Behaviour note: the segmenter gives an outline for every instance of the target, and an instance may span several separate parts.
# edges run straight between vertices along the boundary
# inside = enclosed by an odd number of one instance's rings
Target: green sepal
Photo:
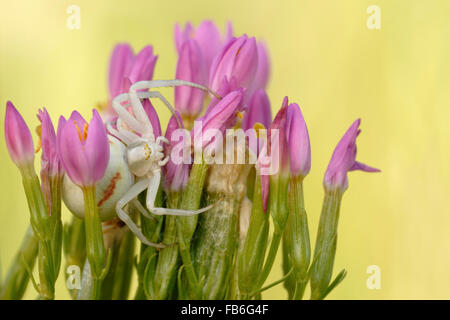
[[[308,224],[304,202],[302,177],[291,177],[290,182],[290,186],[288,194],[289,215],[283,237],[283,264],[284,272],[292,267],[295,269],[292,275],[285,283],[285,286],[288,290],[290,299],[301,299],[303,295],[308,279],[308,271],[310,260],[310,242]]]
[[[260,176],[256,174],[255,178],[252,211],[243,249],[239,257],[238,266],[238,270],[239,288],[244,298],[257,289],[257,281],[261,273],[264,262],[268,239],[269,229],[269,213],[264,212],[262,199],[261,182]]]
[[[347,272],[344,268],[336,277],[330,285],[318,299],[318,300],[322,300],[325,299],[327,295],[343,281],[347,274]]]
[[[36,284],[31,272],[28,270],[32,270],[35,263],[38,250],[39,242],[32,229],[31,226],[29,226],[22,242],[21,246],[12,263],[0,290],[0,300],[18,300],[22,298],[26,290],[30,278],[34,284]]]
[[[328,288],[332,275],[336,250],[337,236],[337,231],[342,193],[338,190],[333,191],[326,191],[323,204],[316,241],[314,255],[314,261],[311,265],[311,272],[310,276],[311,286],[311,299],[318,299],[324,295]]]

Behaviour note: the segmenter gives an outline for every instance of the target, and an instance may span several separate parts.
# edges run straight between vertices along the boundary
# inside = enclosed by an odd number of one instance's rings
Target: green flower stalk
[[[42,299],[53,299],[55,282],[58,276],[61,258],[62,234],[62,227],[60,213],[61,202],[60,197],[60,187],[62,174],[56,153],[54,128],[46,111],[40,111],[38,118],[42,121],[41,134],[43,152],[42,157],[42,187],[34,168],[34,147],[30,132],[25,122],[12,103],[8,101],[6,106],[5,125],[5,134],[6,142],[11,158],[20,170],[30,212],[30,219],[33,230],[39,242],[38,255],[39,272],[40,284],[36,287]]]
[[[135,297],[136,300],[155,299],[154,288],[154,282],[157,259],[156,259],[159,253],[158,249],[146,245],[142,243],[141,245],[139,262],[137,266],[138,280],[138,288]],[[142,231],[146,238],[155,243],[160,241],[161,233],[164,221],[166,220],[161,216],[153,216],[155,220],[151,220],[141,214],[140,219],[142,227]],[[160,188],[155,199],[155,206],[163,207],[163,194],[161,188]],[[145,203],[145,192],[142,192],[138,197],[138,199],[141,203]]]
[[[289,215],[285,231],[283,237],[283,270],[285,275],[292,269],[294,273],[285,280],[285,286],[288,291],[290,299],[301,299],[308,281],[308,271],[310,260],[310,241],[307,217],[305,207],[303,192],[303,181],[309,172],[311,165],[311,153],[309,136],[305,121],[298,105],[294,103],[289,105],[287,109],[287,116],[286,135],[288,144],[290,168],[291,175],[289,185],[288,197]]]
[[[98,211],[95,194],[95,186],[82,188],[84,197],[85,211],[86,252],[92,274],[92,282],[93,280],[91,295],[91,299],[95,300],[100,298],[102,282],[107,273],[106,258],[106,252],[103,237],[101,223]]]
[[[82,271],[86,260],[86,241],[84,220],[78,218],[73,215],[71,223],[65,226],[64,239],[63,243],[64,247],[64,252],[66,260],[66,268],[73,265],[78,266]],[[78,289],[74,288],[69,291],[73,299],[77,299],[76,298],[78,294]],[[66,281],[69,276],[66,272]]]
[[[273,266],[287,221],[289,213],[287,200],[287,196],[289,184],[289,161],[287,143],[285,131],[286,129],[286,120],[288,101],[287,96],[283,101],[282,106],[275,118],[268,131],[267,142],[263,150],[259,156],[257,165],[261,175],[261,183],[264,208],[269,211],[273,221],[274,229],[269,249],[262,272],[257,282],[259,289],[264,284]],[[276,170],[270,175],[263,171],[265,169],[264,162],[264,157],[269,156],[271,170]]]
[[[1,285],[0,296],[0,300],[20,300],[23,296],[26,290],[30,277],[29,270],[32,270],[34,266],[38,252],[39,242],[33,231],[31,226],[28,228],[19,251],[16,255],[7,274],[5,281]]]
[[[177,217],[173,216],[166,216],[165,221],[164,232],[162,241],[169,246],[159,251],[157,264],[152,285],[152,299],[161,300],[163,299],[174,298],[174,290],[176,282],[178,268],[180,264],[179,246],[174,245],[177,241]],[[167,207],[173,209],[180,209],[181,196],[185,192],[190,169],[189,165],[183,163],[177,164],[170,159],[164,168],[164,174],[165,178],[163,187],[167,197]],[[184,124],[177,112],[177,116],[172,116],[168,124],[165,135],[169,142],[165,149],[165,154],[171,154],[172,148],[179,142],[172,139],[172,135],[175,130],[183,128]],[[187,142],[183,147],[188,147]]]
[[[239,289],[241,293],[241,298],[246,299],[251,298],[251,294],[259,289],[257,286],[258,279],[262,271],[267,245],[269,230],[269,214],[265,212],[264,213],[261,186],[261,179],[259,175],[256,175],[255,178],[253,199],[249,224],[242,251],[239,255],[238,268],[238,277]]]
[[[356,161],[356,139],[361,131],[359,130],[360,120],[358,119],[352,124],[338,144],[333,154],[329,164],[323,181],[325,193],[316,241],[313,261],[311,269],[311,299],[323,299],[342,281],[346,274],[345,270],[341,271],[333,282],[330,284],[336,250],[337,238],[337,231],[339,216],[340,206],[343,194],[348,187],[348,183],[347,172],[357,170],[369,172],[378,172],[379,170]]]
[[[248,174],[250,170],[250,165],[217,164],[211,166],[207,184],[207,192],[206,205],[215,205],[206,212],[201,214],[198,228],[196,232],[196,240],[194,246],[194,263],[198,278],[202,287],[201,299],[224,299],[229,287],[234,268],[235,253],[238,247],[239,236],[239,215],[242,201],[246,193],[246,183]]]
[[[201,290],[199,282],[193,266],[191,252],[191,240],[197,225],[198,215],[192,215],[194,216],[180,217],[176,217],[177,229],[177,240],[181,257],[183,264],[183,270],[188,284],[187,288],[184,288],[188,294],[188,296],[194,299],[199,299],[201,295]],[[203,188],[208,170],[208,165],[203,162],[198,164],[194,164],[192,167],[187,185],[182,197],[180,207],[185,210],[195,210],[199,209],[203,192]]]
[[[285,276],[293,267],[293,274],[289,277],[285,283],[290,299],[298,300],[302,298],[308,279],[308,269],[310,261],[310,242],[308,225],[306,212],[304,203],[302,177],[295,177],[290,179],[290,185],[288,193],[289,216],[283,238],[283,269]]]
[[[162,242],[169,246],[159,251],[157,264],[152,285],[153,289],[152,294],[152,299],[157,300],[164,300],[173,297],[173,292],[175,287],[178,267],[180,262],[179,251],[178,246],[174,245],[177,240],[177,217],[173,216],[167,216],[165,219],[164,233]],[[178,205],[181,193],[177,192],[170,192],[168,195],[167,207],[175,209],[180,207]]]
[[[130,283],[134,261],[135,238],[131,231],[128,230],[123,222],[117,218],[102,223],[103,239],[104,237],[105,248],[111,255],[111,260],[108,274],[106,276],[103,282],[101,297],[102,300],[123,300],[128,298]],[[131,217],[135,216],[137,212],[132,212]]]
[[[96,198],[96,183],[102,179],[105,173],[109,159],[110,149],[106,131],[102,119],[96,110],[93,110],[93,117],[89,124],[84,120],[78,112],[74,111],[71,116],[67,121],[61,116],[59,123],[57,142],[58,146],[58,153],[66,173],[74,183],[82,189],[85,209],[84,216],[86,240],[86,253],[92,275],[92,282],[91,299],[96,299],[100,298],[101,292],[101,284],[108,271],[107,257],[103,239],[102,229],[98,206]]]

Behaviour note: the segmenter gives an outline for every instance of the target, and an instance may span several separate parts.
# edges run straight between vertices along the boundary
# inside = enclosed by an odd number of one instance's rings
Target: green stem
[[[106,255],[102,231],[101,222],[98,211],[96,200],[95,186],[83,188],[85,208],[85,216],[86,248],[87,256],[90,266],[93,280],[91,295],[91,299],[95,300],[100,298],[102,280],[102,273],[106,263]]]
[[[153,291],[154,295],[153,299],[158,300],[166,299],[171,297],[176,283],[177,271],[179,264],[179,260],[178,246],[172,244],[176,243],[177,239],[177,217],[173,216],[167,216],[165,220],[163,242],[169,246],[161,250],[160,250],[153,280]],[[168,199],[167,204],[168,208],[178,208],[178,205],[180,194],[179,192],[172,192],[168,194]]]
[[[135,300],[154,299],[153,289],[157,259],[159,261],[159,253],[157,249],[146,245],[141,243],[139,262],[137,266],[138,280],[138,287],[135,294]],[[159,242],[162,228],[165,220],[164,216],[153,216],[156,221],[149,219],[141,214],[140,217],[142,232],[151,242]],[[161,191],[161,187],[158,191],[155,201],[155,206],[160,208],[164,206],[162,189]],[[138,201],[145,206],[146,193],[142,192],[138,197]]]
[[[115,270],[114,274],[114,278],[113,289],[111,299],[114,300],[124,300],[128,298],[130,287],[132,275],[134,261],[135,237],[131,231],[127,230],[121,242],[118,254],[117,264]]]
[[[177,217],[177,235],[180,253],[183,262],[185,274],[186,275],[193,298],[200,298],[199,293],[200,290],[199,285],[192,262],[190,250],[190,243],[198,221],[198,215],[187,217]],[[188,182],[183,194],[180,207],[186,210],[195,210],[199,208],[204,185],[208,169],[208,165],[202,162],[202,163],[193,165]]]
[[[269,213],[264,212],[262,199],[261,180],[259,174],[254,177],[255,181],[251,215],[250,218],[249,226],[242,251],[239,257],[238,265],[239,281],[239,288],[244,298],[249,296],[257,287],[257,282],[262,270],[267,247],[269,228]]]
[[[25,262],[32,271],[38,252],[39,242],[30,226],[27,231],[22,242],[22,244],[12,263],[0,292],[0,300],[18,300],[22,298],[26,290],[29,280],[29,272],[24,264]]]
[[[54,299],[55,284],[58,274],[61,255],[60,251],[61,247],[61,243],[55,243],[59,240],[61,240],[60,233],[63,229],[57,224],[61,222],[57,214],[50,215],[45,202],[41,189],[39,179],[36,174],[32,162],[20,168],[23,180],[23,184],[27,199],[28,204],[30,211],[30,221],[36,236],[39,240],[39,249],[38,253],[40,286],[39,287],[40,295],[42,299]]]
[[[282,173],[276,176],[271,176],[270,179],[269,208],[274,224],[274,230],[268,254],[265,261],[263,270],[258,282],[258,287],[262,286],[266,280],[273,266],[280,243],[286,224],[289,215],[289,211],[287,201],[287,196],[289,185],[289,177]]]
[[[65,228],[64,235],[64,249],[66,260],[66,267],[73,265],[78,266],[82,271],[86,260],[86,241],[84,220],[78,218],[73,216],[70,224]],[[78,293],[78,289],[73,289],[69,291],[73,299],[77,298]],[[66,280],[69,275],[70,274],[66,274]]]
[[[339,190],[325,192],[324,200],[319,225],[316,241],[314,255],[313,263],[311,267],[311,299],[319,299],[328,288],[332,275],[334,260],[336,251],[337,233],[337,229],[339,217],[340,205],[342,197],[342,192]]]
[[[282,233],[276,230],[275,230],[273,234],[273,235],[270,246],[263,269],[258,281],[258,287],[261,287],[265,282],[273,266],[281,239],[282,235]]]
[[[283,264],[285,274],[293,268],[294,271],[285,284],[288,289],[290,299],[301,300],[308,280],[308,271],[310,259],[310,245],[309,232],[306,212],[304,203],[303,186],[301,177],[292,177],[290,181],[290,187],[288,193],[289,216],[283,238],[284,259]]]

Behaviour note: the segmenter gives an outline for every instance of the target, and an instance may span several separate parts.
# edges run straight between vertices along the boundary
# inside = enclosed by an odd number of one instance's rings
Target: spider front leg
[[[126,92],[115,97],[112,102],[113,109],[115,110],[121,120],[122,119],[133,131],[140,133],[146,132],[146,126],[140,122],[130,114],[126,108],[126,104],[124,107],[123,103],[130,101],[130,96]],[[143,111],[142,104],[141,106]]]
[[[123,208],[130,202],[131,202],[143,191],[149,186],[150,179],[142,179],[135,183],[127,192],[116,204],[116,211],[118,216],[128,227],[136,236],[140,241],[148,246],[151,246],[157,248],[163,248],[168,247],[161,243],[154,243],[149,241],[139,229],[135,223],[131,219],[127,212],[125,212]]]
[[[160,168],[153,171],[153,176],[149,177],[149,183],[147,192],[146,205],[150,212],[156,215],[163,215],[186,216],[190,216],[202,213],[212,208],[215,205],[210,205],[201,209],[195,210],[171,209],[168,208],[154,207],[155,199],[159,188],[161,177],[161,170]]]

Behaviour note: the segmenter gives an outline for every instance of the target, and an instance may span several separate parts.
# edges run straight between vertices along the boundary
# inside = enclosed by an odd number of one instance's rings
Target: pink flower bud
[[[222,46],[228,40],[222,41],[220,32],[213,22],[208,20],[205,20],[195,29],[190,22],[186,24],[184,30],[181,30],[179,24],[175,25],[175,43],[177,51],[181,56],[182,47],[184,43],[190,39],[195,40],[198,44],[205,63],[205,70],[209,71],[211,65],[215,56],[219,53]],[[227,38],[229,38],[232,31],[229,24]]]
[[[176,79],[186,80],[203,85],[206,85],[206,65],[199,46],[195,40],[186,40],[182,46],[179,55],[176,73]],[[180,86],[175,88],[175,107],[182,115],[186,115],[194,118],[202,111],[205,92],[197,88],[186,86]]]
[[[299,106],[295,103],[289,105],[287,112],[286,135],[288,144],[290,163],[290,170],[292,175],[305,177],[309,173],[311,166],[311,152],[309,136],[305,121]]]
[[[110,94],[111,99],[121,93],[123,88],[123,81],[127,76],[131,67],[133,59],[133,53],[132,49],[129,44],[117,44],[113,50],[110,60],[108,81]]]
[[[6,105],[5,122],[5,136],[7,148],[11,158],[19,168],[27,163],[33,162],[34,158],[34,146],[31,134],[29,128],[20,114],[11,102],[9,100]]]
[[[339,142],[334,151],[325,174],[323,183],[326,190],[334,190],[339,189],[344,192],[348,186],[347,171],[359,170],[367,172],[379,172],[380,170],[366,165],[356,161],[356,155],[357,151],[356,144],[356,139],[361,131],[359,128],[361,120],[357,119],[350,127]]]
[[[148,117],[153,128],[153,133],[155,137],[158,137],[162,135],[161,127],[158,115],[155,109],[148,99],[145,99],[143,103],[143,107]]]
[[[210,87],[213,91],[218,91],[224,79],[230,82],[234,80],[238,87],[249,88],[254,79],[258,64],[258,55],[256,42],[255,38],[249,38],[245,35],[230,41],[215,58],[211,68],[209,81]]]
[[[118,44],[114,49],[110,60],[108,82],[109,83],[110,99],[112,99],[119,94],[128,92],[130,85],[138,81],[145,80],[152,80],[154,68],[158,57],[154,55],[152,46],[145,46],[135,57],[129,44]]]
[[[270,182],[270,175],[287,175],[287,171],[289,170],[289,155],[286,134],[286,123],[288,103],[288,99],[286,96],[283,101],[282,106],[268,130],[266,147],[263,150],[259,155],[257,164],[260,169],[261,179],[261,188],[264,210],[266,210],[268,201]]]
[[[248,107],[245,113],[242,123],[242,128],[245,130],[249,129],[253,129],[254,125],[258,123],[262,124],[265,128],[269,128],[272,121],[272,115],[270,103],[269,99],[264,89],[258,89],[252,96]]]
[[[41,123],[40,135],[42,150],[42,157],[41,155],[42,167],[41,174],[45,170],[49,176],[62,176],[64,171],[57,151],[57,143],[55,130],[53,124],[49,115],[45,107],[43,110],[39,110],[38,114],[38,118]]]
[[[181,137],[178,139],[172,135],[175,130],[184,128],[181,118],[177,113],[178,121],[173,115],[168,124],[165,136],[169,141],[169,145],[165,147],[165,154],[170,156],[169,161],[164,168],[164,185],[167,190],[174,191],[178,191],[185,187],[187,183],[190,169],[190,165],[185,163],[176,163],[173,161],[171,152],[175,145],[182,143],[182,147],[188,148],[189,154],[190,157],[190,145],[184,144],[180,141]],[[184,155],[176,155],[181,159]],[[186,142],[189,137],[187,136],[184,138]],[[179,152],[183,151],[180,147]],[[182,126],[180,128],[179,122]]]
[[[248,95],[252,95],[256,90],[261,89],[266,89],[270,74],[270,61],[267,50],[266,45],[262,42],[258,42],[257,44],[258,60],[258,64],[255,76],[250,88],[248,91]]]
[[[67,122],[61,117],[59,124],[57,141],[58,145],[58,152],[65,170],[72,181],[80,187],[92,186],[97,182],[103,178],[109,159],[109,145],[105,128],[101,118],[97,111],[93,109],[93,116],[89,124],[85,121],[77,111],[73,112]]]
[[[195,122],[193,131],[194,143],[194,148],[198,147],[203,148],[211,142],[211,141],[206,138],[208,130],[218,130],[223,134],[227,128],[231,128],[236,122],[237,113],[242,107],[241,103],[242,103],[244,93],[242,89],[231,92],[224,97],[215,105],[207,110],[206,114]]]
[[[153,77],[154,69],[158,56],[154,55],[152,46],[146,46],[137,54],[133,60],[129,73],[126,77],[131,81],[131,84],[134,84],[136,82],[146,80],[151,80]],[[127,88],[123,88],[125,93],[129,91],[129,87]]]

